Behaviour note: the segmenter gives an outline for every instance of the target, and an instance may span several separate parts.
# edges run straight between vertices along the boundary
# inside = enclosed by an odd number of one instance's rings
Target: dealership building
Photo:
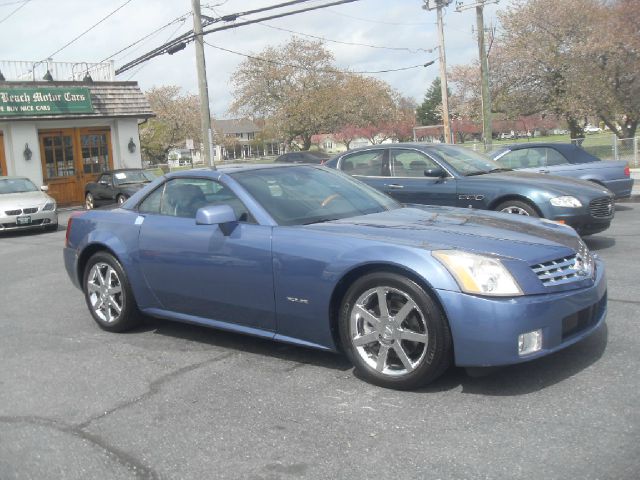
[[[62,205],[81,203],[84,198],[84,184],[94,180],[101,171],[122,168],[138,168],[142,167],[138,126],[154,114],[136,82],[115,80],[112,64],[86,64],[14,62],[0,62],[0,175],[23,176],[30,178],[36,185],[48,185],[50,194]],[[47,72],[42,76],[38,76],[45,67]]]

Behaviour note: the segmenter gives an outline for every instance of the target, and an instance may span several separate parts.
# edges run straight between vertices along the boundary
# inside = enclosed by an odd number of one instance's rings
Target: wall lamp
[[[28,143],[25,143],[25,148],[23,152],[23,157],[24,155],[25,160],[29,161],[32,157],[32,152],[28,145]]]
[[[130,153],[134,153],[136,149],[136,145],[132,137],[131,137],[129,142],[127,146]]]

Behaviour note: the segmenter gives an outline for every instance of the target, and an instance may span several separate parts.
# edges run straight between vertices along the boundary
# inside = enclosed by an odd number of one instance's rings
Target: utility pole
[[[441,90],[442,104],[443,110],[442,114],[443,120],[444,137],[446,143],[452,143],[450,124],[450,120],[448,100],[448,89],[446,69],[446,58],[444,36],[442,12],[443,8],[450,4],[453,0],[424,0],[423,9],[431,11],[437,9],[437,20],[439,39],[439,51]]]
[[[215,169],[215,165],[211,151],[212,147],[211,117],[210,114],[208,89],[206,71],[201,13],[200,0],[192,0],[193,17],[195,38],[195,46],[199,93],[201,122],[201,131],[203,147],[204,163],[209,165]]]
[[[478,34],[478,45],[480,65],[482,114],[483,124],[483,140],[485,151],[489,151],[492,143],[492,114],[491,99],[489,87],[489,70],[485,44],[483,11],[485,3],[498,3],[498,0],[475,0],[474,4],[466,6],[461,2],[457,2],[456,7],[456,12],[461,12],[467,9],[475,7],[476,11],[476,26]]]

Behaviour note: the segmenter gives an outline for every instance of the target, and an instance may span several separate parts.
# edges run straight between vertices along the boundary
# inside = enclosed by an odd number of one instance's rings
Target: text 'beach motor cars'
[[[616,199],[628,198],[631,194],[634,181],[631,177],[629,166],[626,161],[603,161],[575,144],[551,143],[527,143],[502,147],[490,153],[491,157],[503,167],[545,174],[564,176],[589,181],[602,185],[614,193]]]
[[[49,189],[43,186],[39,190],[27,177],[14,177],[0,176],[0,231],[8,231],[38,228],[48,230],[56,230],[58,225],[57,203],[54,199],[44,192]]]
[[[543,218],[561,222],[571,226],[583,235],[598,233],[608,229],[615,213],[614,195],[607,189],[586,181],[533,173],[511,171],[487,157],[462,147],[442,144],[400,144],[377,145],[348,151],[330,160],[326,165],[352,175],[403,203],[418,204],[443,205],[483,209]]]
[[[605,269],[572,228],[550,221],[491,212],[444,207],[404,206],[349,176],[318,165],[247,165],[170,173],[152,183],[115,210],[90,210],[70,219],[64,251],[65,266],[73,283],[83,291],[88,308],[97,324],[107,331],[123,331],[136,325],[140,314],[219,328],[328,351],[344,351],[364,378],[386,387],[409,389],[436,379],[452,362],[460,366],[486,366],[512,364],[534,359],[565,348],[592,333],[605,319],[607,301]]]
[[[152,173],[142,169],[122,169],[103,172],[95,182],[90,182],[85,185],[85,208],[89,210],[102,205],[115,204],[120,205],[144,186],[154,180],[157,177]]]

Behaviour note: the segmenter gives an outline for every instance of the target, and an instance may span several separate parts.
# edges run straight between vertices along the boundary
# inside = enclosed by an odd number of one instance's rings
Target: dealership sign
[[[94,113],[89,88],[67,88],[33,87],[31,88],[0,88],[0,117],[7,116],[59,115]]]

